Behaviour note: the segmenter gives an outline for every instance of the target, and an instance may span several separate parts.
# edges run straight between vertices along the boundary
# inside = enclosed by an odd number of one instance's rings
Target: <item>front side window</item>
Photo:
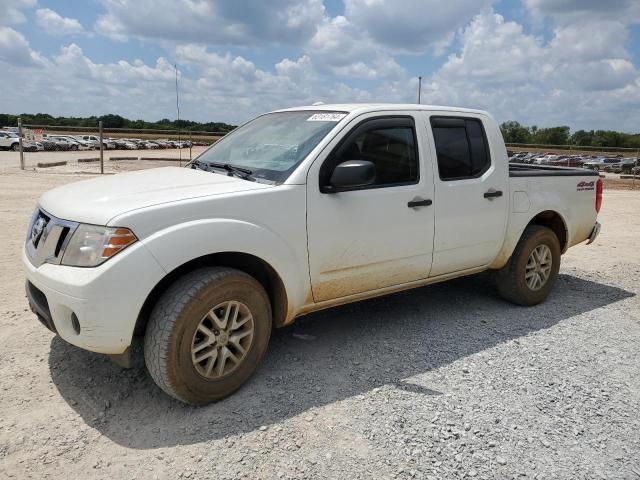
[[[412,118],[402,118],[374,119],[363,123],[356,127],[336,149],[324,164],[320,173],[322,185],[328,185],[330,176],[333,170],[338,164],[351,160],[363,160],[372,162],[375,166],[376,172],[376,181],[367,188],[418,183],[418,157],[415,130]]]
[[[283,182],[318,144],[347,114],[346,112],[314,111],[304,111],[278,112],[261,116],[240,127],[221,139],[197,158],[199,162],[218,164],[226,164],[250,170],[253,177],[274,182]]]
[[[442,180],[459,180],[480,177],[489,167],[491,162],[486,137],[480,120],[448,117],[431,117],[431,123],[436,149],[439,174]]]

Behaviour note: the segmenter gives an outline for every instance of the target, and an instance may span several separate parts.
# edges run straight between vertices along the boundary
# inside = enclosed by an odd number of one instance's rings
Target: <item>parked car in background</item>
[[[23,140],[23,151],[28,152],[35,152],[39,150],[39,148],[36,141],[31,141]]]
[[[55,143],[55,150],[62,151],[77,151],[81,149],[80,144],[76,141],[68,137],[64,136],[48,136],[47,138],[51,141]]]
[[[7,131],[0,131],[0,148],[5,149],[10,149],[15,151],[19,151],[19,136],[15,132]]]
[[[46,137],[44,137],[36,143],[41,143],[44,151],[52,151],[56,150],[56,143],[50,139]]]
[[[73,148],[72,150],[91,150],[94,148],[92,144],[91,143],[78,138],[76,136],[68,135],[58,135],[55,137],[61,138],[65,138],[74,143],[77,145],[77,148]]]
[[[134,143],[126,139],[122,139],[120,138],[118,139],[109,139],[115,144],[116,148],[116,149],[133,150],[137,149],[137,145]]]
[[[90,145],[95,149],[100,149],[100,140],[99,136],[93,135],[82,135],[80,136],[76,136],[74,137],[80,141],[85,142]],[[115,143],[109,139],[103,139],[103,149],[115,149],[116,147]]]
[[[78,136],[74,136],[74,139],[89,146],[93,149],[99,149],[100,147],[100,140],[98,136],[92,135],[76,135]]]
[[[549,165],[555,166],[572,167],[582,167],[584,161],[582,157],[575,155],[571,156],[563,156],[561,159],[560,157],[556,160],[549,163]]]
[[[582,167],[597,171],[603,170],[606,165],[620,162],[620,158],[610,157],[600,157],[590,161],[584,163]]]
[[[155,143],[159,145],[159,147],[165,149],[169,148],[173,148],[171,144],[168,141],[164,140],[154,140]]]
[[[631,173],[633,169],[636,165],[637,158],[628,158],[624,159],[618,163],[610,164],[605,166],[604,171],[619,174],[627,174]]]

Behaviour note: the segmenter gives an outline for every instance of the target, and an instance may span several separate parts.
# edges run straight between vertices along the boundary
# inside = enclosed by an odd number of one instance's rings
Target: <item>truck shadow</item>
[[[567,319],[633,296],[631,292],[564,274],[560,276],[551,296],[544,304],[529,308],[516,307],[501,300],[483,276],[469,277],[324,311],[302,318],[293,326],[274,331],[265,361],[251,381],[231,397],[206,407],[190,407],[170,398],[157,388],[144,369],[122,370],[104,357],[75,348],[56,337],[52,340],[49,364],[52,380],[65,400],[81,415],[85,422],[118,444],[131,448],[146,449],[196,443],[246,433],[368,391],[376,387],[391,384],[398,388],[425,395],[439,395],[440,391],[402,380],[424,373],[499,344],[552,326]]]

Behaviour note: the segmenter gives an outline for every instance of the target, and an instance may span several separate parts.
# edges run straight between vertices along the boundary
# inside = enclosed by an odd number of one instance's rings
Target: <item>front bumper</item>
[[[30,307],[46,327],[55,332],[67,342],[89,351],[108,354],[122,354],[131,343],[136,322],[144,302],[153,288],[166,274],[142,242],[138,242],[96,268],[83,268],[45,263],[37,267],[31,263],[24,248],[22,259],[27,280],[26,289]]]
[[[589,236],[587,243],[587,245],[593,243],[599,234],[601,229],[601,224],[598,222],[596,222]]]

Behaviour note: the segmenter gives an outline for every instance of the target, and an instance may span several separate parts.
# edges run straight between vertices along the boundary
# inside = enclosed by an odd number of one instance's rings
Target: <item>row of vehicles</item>
[[[510,159],[510,163],[554,166],[587,168],[598,172],[602,171],[612,173],[625,174],[640,173],[639,160],[635,157],[623,157],[622,155],[606,157],[602,156],[576,155],[561,155],[554,153],[511,152]]]
[[[23,138],[23,150],[28,151],[71,151],[98,150],[100,146],[100,137],[93,135],[55,135],[49,134],[37,141],[30,141]],[[193,142],[186,140],[147,140],[132,138],[103,138],[103,149],[110,150],[173,149],[188,148],[198,145],[209,145],[204,142]],[[11,131],[0,131],[0,148],[19,151],[19,135]]]

